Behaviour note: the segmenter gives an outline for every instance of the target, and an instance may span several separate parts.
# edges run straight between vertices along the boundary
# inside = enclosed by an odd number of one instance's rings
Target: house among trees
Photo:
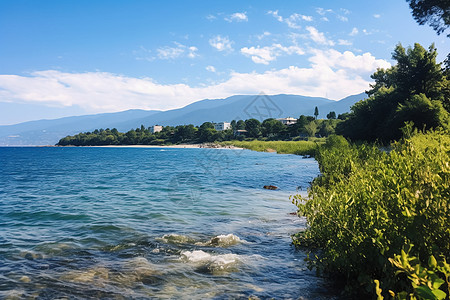
[[[150,132],[154,134],[154,133],[159,132],[161,132],[163,128],[164,127],[159,125],[155,125],[150,127]]]
[[[289,126],[290,125],[296,124],[297,123],[297,119],[290,117],[286,117],[288,118],[278,118],[277,120],[284,124],[285,125]]]
[[[214,127],[216,131],[221,131],[229,129],[231,129],[231,123],[227,122],[220,122],[218,123],[214,123]]]

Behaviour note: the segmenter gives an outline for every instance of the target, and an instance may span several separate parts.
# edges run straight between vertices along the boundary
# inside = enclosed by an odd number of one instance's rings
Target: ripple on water
[[[316,299],[333,297],[320,287],[326,284],[305,268],[304,253],[295,251],[290,245],[290,234],[305,226],[304,221],[288,214],[296,209],[287,198],[300,186],[308,186],[308,182],[318,174],[318,168],[314,161],[303,160],[294,156],[272,155],[247,151],[240,156],[230,151],[195,149],[175,149],[164,152],[152,149],[114,148],[46,148],[8,149],[0,148],[0,194],[0,299],[136,299],[159,298],[220,299],[257,297],[262,298],[295,298]],[[173,177],[188,172],[195,177],[195,184],[170,185]],[[262,186],[268,184],[279,186],[281,191],[276,192],[263,190]]]

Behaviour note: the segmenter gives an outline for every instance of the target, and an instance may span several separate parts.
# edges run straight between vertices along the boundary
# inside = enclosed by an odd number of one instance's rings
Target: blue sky
[[[0,125],[17,123],[22,121],[82,114],[119,111],[132,108],[165,110],[180,107],[204,98],[222,98],[236,94],[277,94],[281,93],[328,97],[335,100],[364,91],[371,81],[370,76],[378,67],[388,67],[392,63],[391,54],[396,44],[411,45],[417,42],[426,47],[435,42],[441,62],[450,51],[450,40],[445,33],[439,36],[428,26],[420,26],[413,20],[406,1],[260,1],[83,1],[41,1],[1,0],[0,5]]]

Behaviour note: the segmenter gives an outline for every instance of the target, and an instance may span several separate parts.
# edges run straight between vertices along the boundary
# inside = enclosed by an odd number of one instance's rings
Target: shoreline
[[[215,149],[234,149],[241,150],[245,148],[238,147],[231,145],[223,145],[211,143],[207,143],[205,144],[188,144],[166,145],[107,145],[85,146],[70,146],[72,145],[64,146],[51,145],[37,146],[25,146],[28,147],[77,147],[84,148],[82,147],[91,148],[163,148],[184,149],[182,148],[191,149],[198,149],[202,148]]]

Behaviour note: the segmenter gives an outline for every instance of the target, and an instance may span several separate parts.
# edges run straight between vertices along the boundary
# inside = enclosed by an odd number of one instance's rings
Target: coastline
[[[53,146],[55,147],[88,147],[93,148],[91,147],[100,148],[169,148],[184,149],[182,148],[191,149],[201,148],[218,149],[234,149],[241,150],[245,148],[238,147],[231,145],[209,144],[178,144],[176,145],[109,145],[87,146]]]

